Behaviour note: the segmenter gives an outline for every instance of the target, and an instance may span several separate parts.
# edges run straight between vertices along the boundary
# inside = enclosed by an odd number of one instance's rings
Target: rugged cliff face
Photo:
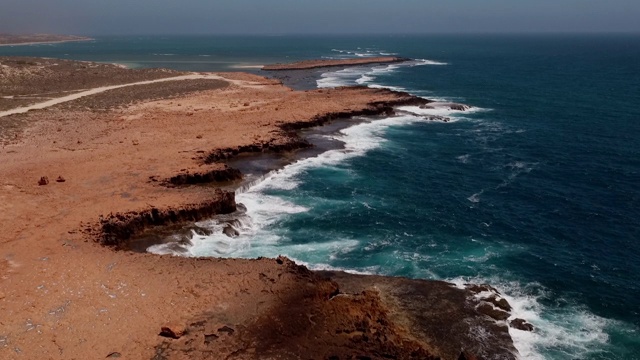
[[[151,208],[145,211],[111,214],[100,219],[97,237],[102,245],[112,246],[118,249],[127,249],[129,240],[135,235],[139,235],[146,230],[151,228],[182,223],[195,222],[205,218],[220,214],[227,214],[236,211],[235,193],[216,189],[215,193],[209,201],[193,204],[189,204],[174,208],[172,207],[161,209],[155,208]]]

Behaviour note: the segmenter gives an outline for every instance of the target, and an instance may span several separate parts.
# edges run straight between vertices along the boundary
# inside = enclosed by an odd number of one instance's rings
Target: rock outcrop
[[[277,273],[261,273],[257,275],[269,290],[261,295],[251,295],[252,289],[247,289],[248,295],[259,304],[255,311],[252,304],[245,304],[244,311],[238,306],[214,309],[196,316],[186,322],[186,332],[179,338],[160,339],[155,351],[158,359],[186,358],[203,359],[214,355],[220,358],[248,359],[263,358],[294,359],[306,358],[323,359],[516,359],[516,353],[506,326],[498,326],[490,319],[475,310],[474,294],[469,290],[457,288],[450,283],[389,277],[353,275],[341,272],[313,272],[281,256],[273,261],[279,265]],[[265,296],[277,296],[276,302],[264,300]]]
[[[112,246],[118,249],[127,249],[127,242],[135,235],[139,235],[148,228],[181,223],[194,222],[219,214],[227,214],[236,211],[235,193],[216,189],[214,195],[211,200],[202,203],[186,205],[178,208],[174,208],[160,209],[154,208],[144,211],[121,214],[111,214],[101,219],[99,223],[99,231],[98,238],[101,244],[108,246]]]
[[[431,103],[419,106],[421,107],[419,108],[426,109],[432,109],[443,108],[451,110],[462,111],[466,111],[470,109],[471,107],[467,105],[459,103],[436,102],[431,102]]]
[[[242,179],[242,173],[237,169],[224,165],[223,167],[205,171],[201,171],[191,172],[187,170],[169,178],[163,181],[162,184],[166,186],[175,186],[190,185],[212,183],[230,182]]]

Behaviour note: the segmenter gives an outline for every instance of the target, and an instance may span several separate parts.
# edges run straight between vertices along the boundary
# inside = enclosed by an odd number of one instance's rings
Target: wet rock
[[[434,121],[449,122],[451,119],[448,117],[441,116],[435,115],[428,115],[423,117],[429,121]]]
[[[466,289],[473,293],[473,294],[477,294],[483,292],[492,292],[496,294],[500,294],[500,292],[495,288],[487,284],[465,284]]]
[[[483,302],[476,308],[479,313],[486,315],[496,320],[502,321],[506,320],[510,317],[509,313],[505,311],[495,307],[489,303]]]
[[[488,298],[484,300],[487,301],[491,303],[495,306],[505,311],[510,312],[512,309],[511,305],[510,305],[506,299],[502,298],[498,298],[497,296],[493,295]]]
[[[526,321],[526,320],[518,318],[516,318],[510,322],[510,326],[513,328],[524,331],[532,331],[534,330],[534,326]]]
[[[186,334],[186,330],[184,326],[179,324],[172,324],[165,326],[161,327],[161,332],[158,334],[161,336],[174,339],[178,339],[185,335]]]
[[[42,176],[38,182],[38,185],[42,186],[47,185],[49,184],[49,180],[47,176],[43,176],[43,178]]]
[[[223,233],[227,236],[233,238],[237,237],[241,234],[231,225],[226,225],[223,230]]]
[[[466,105],[462,104],[457,104],[453,103],[455,104],[450,104],[450,106],[449,106],[451,110],[465,111],[469,109],[470,107]]]
[[[465,111],[470,109],[471,107],[467,105],[458,103],[436,102],[432,102],[434,103],[420,105],[422,106],[419,107],[423,109],[428,109],[447,108],[451,110],[461,111]]]

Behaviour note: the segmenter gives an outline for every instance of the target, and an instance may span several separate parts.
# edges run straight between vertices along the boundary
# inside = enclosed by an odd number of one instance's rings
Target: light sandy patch
[[[184,80],[211,79],[227,81],[234,83],[243,83],[245,82],[234,80],[227,80],[218,75],[204,73],[206,74],[191,74],[174,77],[158,79],[118,85],[100,87],[84,91],[74,94],[23,107],[0,112],[0,117],[3,117],[11,115],[25,113],[31,110],[43,109],[63,103],[75,100],[87,96],[98,94],[107,91],[130,86],[151,84],[156,83],[169,81]]]

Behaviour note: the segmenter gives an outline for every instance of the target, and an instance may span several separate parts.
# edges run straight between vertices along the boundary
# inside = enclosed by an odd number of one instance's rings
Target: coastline
[[[0,46],[16,46],[29,45],[52,44],[69,42],[73,42],[92,41],[96,39],[92,38],[86,37],[69,36],[47,35],[6,35],[0,34],[0,39],[1,41],[3,37],[8,38],[6,41],[15,41],[13,42],[0,42]],[[44,39],[42,40],[38,40],[39,37],[51,37],[54,39],[48,40]]]
[[[0,44],[0,48],[2,46],[11,46],[9,47],[18,46],[38,45],[51,44],[65,43],[72,42],[77,42],[92,41],[96,39],[88,38],[86,39],[68,40],[46,41],[30,42],[12,43]]]
[[[290,63],[266,65],[262,67],[262,71],[275,71],[298,70],[307,70],[332,67],[343,67],[365,65],[398,63],[408,61],[411,59],[399,57],[381,56],[379,57],[360,58],[342,59],[333,59],[307,60]]]
[[[330,275],[311,272],[284,259],[190,259],[115,251],[95,243],[96,237],[105,232],[105,224],[122,223],[135,234],[152,225],[193,221],[212,214],[208,200],[219,204],[222,197],[229,207],[217,212],[233,211],[229,193],[198,186],[164,186],[172,177],[226,171],[219,162],[241,154],[290,151],[306,144],[290,132],[349,116],[383,114],[393,110],[393,106],[422,100],[388,90],[352,88],[295,92],[275,81],[243,73],[218,74],[227,85],[176,96],[163,94],[160,100],[125,95],[126,102],[119,102],[99,112],[91,108],[98,98],[90,98],[89,107],[70,104],[7,117],[23,121],[20,136],[5,144],[0,156],[7,168],[1,180],[3,234],[0,267],[3,271],[0,309],[12,314],[0,335],[1,351],[56,358],[108,356],[115,353],[135,358],[154,356],[200,358],[213,351],[246,359],[261,354],[302,351],[303,340],[283,346],[281,341],[303,331],[311,338],[324,335],[323,329],[341,330],[331,345],[316,349],[326,355],[365,352],[383,349],[406,359],[412,350],[425,357],[438,353],[445,358],[457,358],[461,350],[457,346],[469,340],[459,328],[459,340],[441,339],[438,346],[430,334],[411,335],[420,325],[405,323],[406,309],[388,300],[394,294],[372,290],[382,280],[371,278],[364,290],[325,278]],[[490,329],[494,321],[464,305],[470,290],[450,289],[463,319],[468,315]],[[466,359],[492,351],[507,355],[514,351],[500,326],[504,347],[468,343]],[[359,323],[368,316],[387,322],[389,326]],[[302,314],[291,319],[288,309],[295,304]],[[157,336],[163,326],[170,329],[174,336]],[[200,210],[179,215],[190,203]],[[40,186],[36,183],[41,176],[48,176],[50,183]],[[148,222],[132,226],[126,216]],[[329,318],[317,329],[318,320]],[[120,232],[114,239],[126,240]],[[225,120],[223,128],[215,122]],[[441,341],[453,344],[449,349]]]

